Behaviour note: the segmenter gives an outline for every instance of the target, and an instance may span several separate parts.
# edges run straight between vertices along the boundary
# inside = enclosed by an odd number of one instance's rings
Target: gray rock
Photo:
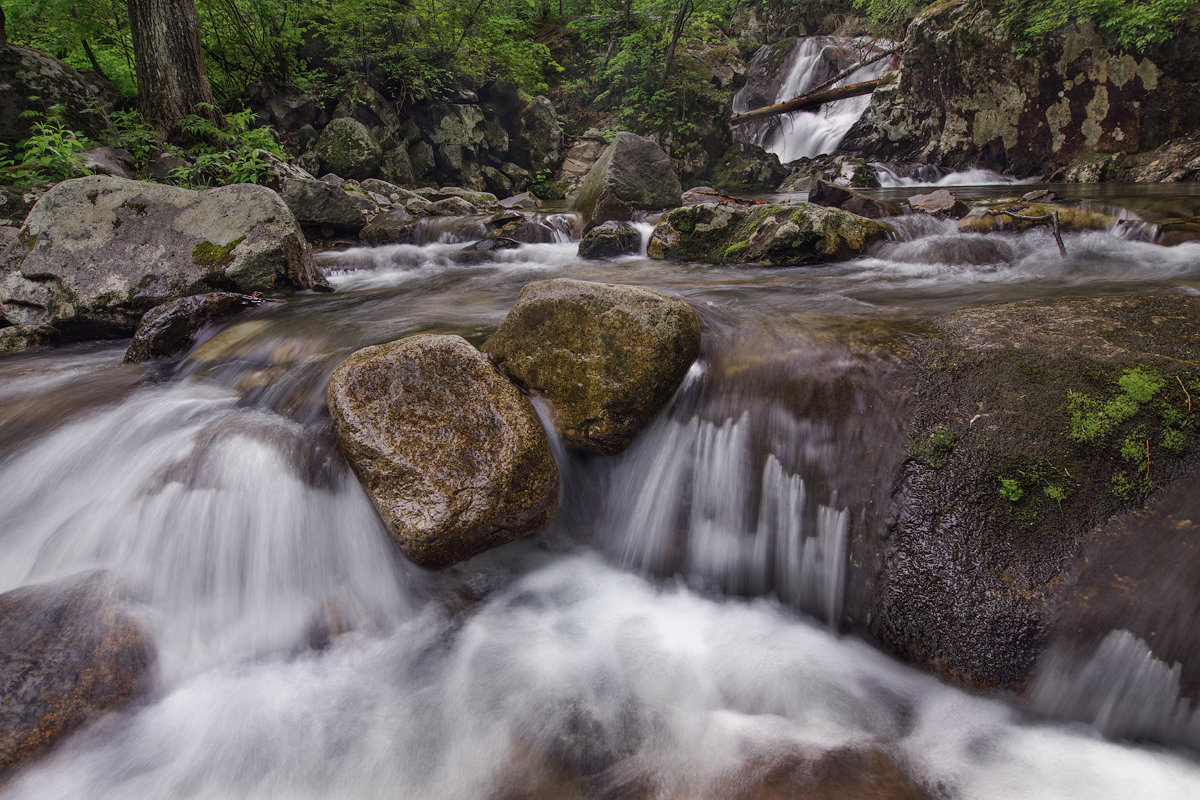
[[[513,139],[510,151],[512,159],[522,167],[535,172],[555,166],[559,159],[561,140],[562,135],[553,104],[547,97],[536,96],[522,109],[520,117],[520,128]]]
[[[176,154],[169,152],[162,152],[157,155],[151,163],[148,176],[157,181],[167,181],[171,176],[172,171],[178,168],[190,166],[190,161]]]
[[[652,141],[627,132],[621,132],[591,169],[572,199],[572,207],[583,215],[585,227],[589,228],[609,220],[630,220],[636,210],[660,210],[680,205],[682,193],[679,180],[666,154]]]
[[[360,240],[367,244],[374,245],[410,242],[410,227],[414,217],[402,207],[395,207],[374,217],[370,221],[359,233]]]
[[[641,246],[641,234],[634,226],[627,222],[609,221],[590,229],[582,238],[579,244],[578,254],[580,258],[597,259],[607,259],[630,254],[637,254]]]
[[[277,194],[263,186],[241,184],[196,191],[105,176],[93,176],[61,182],[43,196],[30,212],[15,241],[0,256],[0,311],[14,326],[52,326],[63,340],[132,334],[146,310],[177,297],[228,288],[246,293],[328,287],[322,275],[316,270],[297,222]]]
[[[650,289],[558,279],[527,284],[497,332],[485,342],[483,349],[506,374],[550,402],[559,433],[570,446],[602,454],[620,453],[670,399],[700,351],[700,322],[697,314],[685,301]]]
[[[543,204],[530,192],[526,191],[503,199],[499,201],[499,205],[505,208],[512,209],[533,209],[541,206]]]
[[[248,307],[256,306],[269,301],[261,297],[227,292],[214,292],[184,297],[153,308],[145,314],[124,357],[124,363],[137,363],[152,359],[179,355],[190,349],[201,329],[213,321],[229,317]]]
[[[278,192],[300,225],[346,230],[357,232],[366,222],[366,216],[351,196],[341,189],[321,180],[309,180],[286,178],[280,181]]]
[[[713,166],[711,179],[713,186],[724,191],[735,193],[758,192],[773,192],[790,173],[782,166],[777,155],[767,152],[759,146],[745,142],[735,142],[721,157],[719,161]]]
[[[94,174],[103,174],[126,178],[133,178],[136,168],[136,162],[132,154],[123,149],[101,146],[81,153],[82,165],[85,170]]]
[[[91,112],[91,102],[108,94],[107,90],[63,62],[30,48],[10,43],[0,48],[0,125],[0,143],[12,145],[29,137],[33,121],[40,120],[51,107],[60,106],[64,125],[71,130],[79,131],[94,139],[103,139],[106,126],[105,116]]]
[[[344,178],[360,180],[376,176],[382,162],[382,148],[363,124],[351,118],[343,117],[332,121],[323,131],[313,147],[312,152],[320,164],[319,170],[332,172]]]
[[[126,611],[128,591],[113,574],[94,571],[53,583],[24,587],[0,595],[0,784],[11,774],[10,770],[53,746],[56,742],[106,711],[122,708],[144,696],[152,685],[156,651],[145,626]]]
[[[913,210],[943,218],[962,219],[970,210],[968,205],[959,199],[947,189],[940,189],[929,193],[913,195],[908,199],[908,203]]]
[[[556,516],[559,499],[559,477],[545,433],[530,402],[478,351],[458,336],[419,335],[357,351],[334,370],[328,385],[328,399],[340,446],[407,558],[424,567],[441,568],[542,529]]]

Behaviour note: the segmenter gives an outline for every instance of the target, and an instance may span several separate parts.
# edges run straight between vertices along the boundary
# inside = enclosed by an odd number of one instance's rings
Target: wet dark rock
[[[1200,387],[1200,300],[1188,297],[1106,297],[1023,302],[976,308],[935,319],[926,332],[906,338],[899,365],[905,412],[910,423],[906,460],[892,489],[890,516],[881,537],[852,544],[851,558],[870,579],[851,580],[847,603],[848,617],[902,657],[971,686],[1023,689],[1048,643],[1047,627],[1056,613],[1071,628],[1069,606],[1095,613],[1089,635],[1118,625],[1163,642],[1160,657],[1189,659],[1183,673],[1195,681],[1195,631],[1176,637],[1170,619],[1180,599],[1153,582],[1175,585],[1179,573],[1167,563],[1194,564],[1190,540],[1163,531],[1138,513],[1101,528],[1110,518],[1139,507],[1163,488],[1163,523],[1175,524],[1190,518],[1189,492],[1200,442],[1197,430],[1200,403],[1188,402]],[[1127,377],[1134,368],[1152,374],[1155,388],[1141,402],[1124,400],[1123,380],[1135,392],[1146,391],[1147,379]],[[1111,402],[1129,409],[1129,417],[1097,429]],[[1104,563],[1129,577],[1131,593],[1112,583]],[[1072,438],[1071,430],[1098,430],[1091,439]],[[1136,597],[1137,613],[1121,610]]]
[[[950,219],[960,219],[968,214],[970,210],[969,206],[958,198],[947,189],[940,189],[929,193],[912,195],[907,202],[913,210],[941,218]]]
[[[93,174],[103,174],[126,178],[133,178],[136,170],[136,162],[132,154],[123,149],[102,146],[91,149],[80,154],[83,168]]]
[[[649,289],[562,279],[527,284],[497,332],[485,342],[483,349],[505,373],[536,394],[549,399],[560,435],[572,447],[609,455],[622,451],[673,395],[700,350],[700,323],[696,312],[682,300]]]
[[[535,532],[549,524],[557,513],[559,479],[545,432],[530,402],[478,351],[458,336],[419,335],[357,351],[335,370],[329,381],[328,399],[340,445],[406,557],[427,568],[444,568],[478,553]]]
[[[843,154],[831,154],[807,158],[800,158],[785,165],[792,172],[778,187],[779,192],[808,192],[818,180],[824,180],[837,185],[856,188],[879,188],[880,184],[876,171],[865,159]]]
[[[527,243],[546,243],[555,241],[555,230],[543,216],[512,210],[507,210],[492,215],[487,221],[489,235],[508,238]]]
[[[1157,231],[1156,242],[1165,246],[1171,246],[1193,241],[1200,241],[1200,217],[1161,220],[1156,225]]]
[[[682,193],[679,180],[666,154],[653,141],[622,131],[617,136],[592,167],[572,199],[572,207],[581,213],[586,230],[608,220],[627,221],[632,219],[635,211],[673,208],[679,205]]]
[[[349,117],[332,120],[321,133],[310,153],[317,163],[319,172],[332,172],[343,178],[361,180],[376,176],[382,162],[382,148],[363,124]]]
[[[411,227],[414,217],[402,207],[397,207],[379,214],[372,218],[369,223],[360,230],[359,235],[360,240],[366,244],[375,245],[394,243],[408,243],[412,241]]]
[[[157,652],[144,626],[125,611],[128,592],[116,577],[107,572],[91,572],[53,583],[24,587],[0,595],[0,783],[11,769],[49,749],[63,737],[108,711],[128,706],[146,693],[152,681]]]
[[[767,152],[757,145],[747,142],[735,142],[711,169],[711,182],[714,187],[727,192],[740,193],[773,192],[789,174],[789,170],[783,167],[777,155]]]
[[[870,219],[877,219],[898,215],[900,211],[899,204],[878,200],[862,193],[836,185],[824,180],[818,180],[809,193],[809,202],[819,205],[836,208]]]
[[[520,167],[536,172],[540,170],[552,167],[558,162],[562,135],[553,104],[547,97],[535,96],[528,101],[520,112],[520,127],[513,137],[511,150],[512,158]]]
[[[136,363],[152,359],[179,355],[190,349],[201,329],[213,321],[231,316],[248,307],[256,306],[268,301],[261,297],[227,292],[214,292],[181,298],[151,309],[143,318],[124,357],[125,363]]]
[[[0,256],[0,313],[15,326],[52,326],[59,341],[131,335],[147,310],[174,298],[217,290],[247,293],[328,287],[315,266],[295,219],[277,194],[262,186],[241,184],[197,191],[104,176],[92,176],[59,183],[37,202],[14,242]]]
[[[455,256],[455,260],[460,263],[482,263],[493,260],[493,256],[497,252],[516,249],[522,245],[520,241],[504,237],[490,237],[473,243],[462,248]]]
[[[641,233],[631,224],[627,222],[609,221],[593,228],[585,234],[579,244],[578,254],[580,258],[597,259],[607,259],[630,254],[638,254],[641,246]]]
[[[284,178],[279,183],[277,191],[296,219],[302,226],[326,227],[339,231],[358,232],[366,222],[366,214],[344,190],[325,181],[294,178]]]
[[[764,263],[776,265],[795,265],[841,260],[863,254],[873,244],[886,238],[889,229],[879,222],[836,209],[810,204],[741,206],[723,203],[687,206],[669,212],[661,217],[652,235],[648,248],[649,257],[724,263]]]
[[[190,161],[176,154],[169,152],[162,152],[155,157],[149,167],[149,177],[156,181],[163,182],[167,181],[175,169],[190,166]]]

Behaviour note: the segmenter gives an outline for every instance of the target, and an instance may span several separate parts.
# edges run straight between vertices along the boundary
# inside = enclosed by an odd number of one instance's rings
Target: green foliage
[[[62,121],[62,106],[53,106],[44,118],[38,119],[38,112],[25,112],[24,116],[36,118],[31,127],[31,135],[11,150],[0,143],[0,181],[19,184],[37,183],[49,181],[58,181],[89,174],[83,163],[82,152],[94,146],[84,135],[66,128]]]
[[[1023,0],[1000,0],[1000,17],[1028,50],[1047,36],[1075,23],[1090,23],[1119,46],[1140,52],[1167,40],[1173,35],[1181,18],[1196,7],[1200,0],[1045,0],[1034,4]]]
[[[1019,481],[1015,479],[998,476],[998,479],[1001,485],[1000,493],[1003,498],[1013,503],[1020,501],[1024,494]]]
[[[171,172],[172,182],[195,188],[240,183],[257,183],[270,172],[270,156],[283,157],[283,152],[267,127],[252,127],[253,113],[248,109],[225,115],[223,124],[218,125],[203,117],[190,114],[178,123],[179,130],[193,141],[194,161],[191,165],[179,167]]]
[[[874,20],[886,26],[895,28],[912,16],[914,12],[927,4],[927,0],[853,0],[853,6],[866,14]]]
[[[1124,422],[1131,418],[1163,388],[1165,380],[1155,372],[1138,368],[1124,370],[1118,380],[1119,394],[1103,403],[1087,395],[1068,390],[1069,436],[1074,442],[1081,444],[1095,443],[1105,438]]]
[[[935,469],[941,469],[946,466],[949,460],[949,456],[957,440],[956,435],[945,426],[937,426],[926,436],[913,436],[909,440],[907,449],[910,457],[917,462]],[[740,244],[743,251],[747,245],[743,243],[738,243],[728,249],[732,251]],[[730,257],[730,251],[726,250],[726,257]]]

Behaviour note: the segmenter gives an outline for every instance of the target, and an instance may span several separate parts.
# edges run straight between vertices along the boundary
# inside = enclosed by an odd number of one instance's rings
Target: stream
[[[489,262],[461,263],[456,242],[356,248],[319,257],[336,293],[295,297],[210,328],[184,359],[169,366],[122,365],[123,341],[0,358],[0,591],[103,567],[132,585],[160,653],[155,691],[147,701],[86,726],[2,788],[3,798],[302,798],[735,797],[745,775],[849,750],[882,752],[932,798],[1179,798],[1200,796],[1200,763],[1190,751],[1106,738],[1094,726],[1057,720],[1011,698],[973,695],[903,665],[836,628],[846,581],[847,542],[879,479],[872,443],[900,434],[899,422],[874,412],[880,365],[846,345],[857,336],[898,330],[953,309],[1031,297],[1200,292],[1200,243],[1160,248],[1138,226],[1065,236],[1065,260],[1046,231],[981,236],[958,233],[952,222],[899,217],[897,238],[856,261],[805,268],[718,267],[629,257],[613,262],[580,261],[570,238],[492,254]],[[526,282],[561,276],[652,287],[687,298],[704,321],[704,351],[670,406],[625,454],[607,460],[557,450],[564,483],[563,511],[549,530],[442,572],[426,572],[405,563],[336,447],[323,395],[329,372],[355,348],[420,332],[460,333],[477,346],[498,325]],[[1151,219],[1193,197],[1107,197]]]

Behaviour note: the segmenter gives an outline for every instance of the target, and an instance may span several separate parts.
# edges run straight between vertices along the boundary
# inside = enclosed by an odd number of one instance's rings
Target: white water
[[[847,490],[869,479],[839,461],[854,443],[831,421],[779,407],[769,388],[749,383],[744,373],[775,345],[803,354],[813,343],[793,332],[832,312],[872,313],[904,303],[954,304],[1200,279],[1200,244],[1163,248],[1102,232],[1068,236],[1065,262],[1044,232],[969,236],[940,221],[910,219],[899,238],[853,264],[808,269],[707,268],[626,260],[612,265],[580,263],[571,244],[530,245],[466,266],[446,256],[462,247],[445,243],[352,251],[337,257],[339,294],[267,311],[251,352],[278,353],[300,323],[331,368],[344,344],[321,344],[341,326],[362,325],[367,339],[482,319],[492,327],[526,279],[562,275],[651,284],[687,295],[706,317],[706,342],[728,371],[698,364],[674,404],[623,456],[608,460],[561,455],[567,489],[563,513],[552,529],[436,576],[406,566],[319,421],[299,422],[249,390],[192,366],[80,409],[0,458],[0,591],[101,566],[131,584],[160,651],[155,693],[139,706],[100,718],[2,789],[5,799],[313,798],[730,797],[729,785],[753,785],[771,766],[803,763],[839,747],[878,747],[933,796],[952,800],[1200,797],[1200,764],[1184,753],[1105,740],[1100,734],[1194,724],[1178,704],[1178,676],[1116,633],[1094,663],[1045,673],[1034,694],[1041,711],[1094,720],[1097,727],[1027,719],[1011,705],[944,686],[811,619],[837,619],[845,582],[847,535],[861,511]],[[79,391],[98,374],[140,369],[118,366],[119,349],[0,361],[0,416]],[[310,626],[332,612],[352,629],[319,652],[308,647]],[[241,350],[225,357],[229,371],[257,369]],[[849,370],[818,351],[811,369]],[[868,416],[867,403],[847,410],[852,421]]]
[[[798,111],[778,116],[756,128],[753,137],[754,143],[777,155],[782,163],[834,152],[850,129],[870,104],[870,95],[865,95],[826,104],[816,111]],[[888,44],[864,38],[854,39],[836,39],[832,37],[807,37],[797,41],[790,59],[792,65],[773,102],[781,102],[804,95],[817,85],[872,55]],[[889,58],[856,70],[827,88],[836,88],[880,77],[888,69]],[[740,91],[734,100],[734,114],[750,110]]]
[[[1033,179],[1021,180],[1000,174],[990,170],[978,168],[942,174],[923,174],[917,177],[904,177],[882,164],[871,164],[878,178],[881,187],[940,187],[961,186],[1006,185],[1032,183]],[[930,172],[940,172],[931,168]]]

